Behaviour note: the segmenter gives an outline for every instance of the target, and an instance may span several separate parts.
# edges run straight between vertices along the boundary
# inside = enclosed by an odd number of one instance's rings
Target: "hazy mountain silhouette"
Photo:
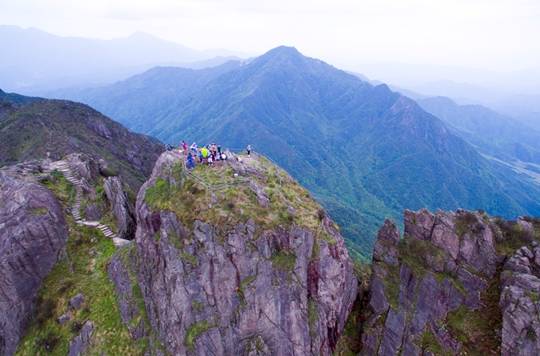
[[[0,85],[4,90],[40,94],[59,88],[88,86],[113,82],[141,72],[157,65],[171,64],[200,67],[222,63],[237,53],[224,50],[199,51],[143,33],[137,33],[125,38],[106,40],[56,36],[34,28],[24,29],[13,26],[0,26],[0,45],[5,49],[0,57]],[[204,63],[191,63],[200,61]]]

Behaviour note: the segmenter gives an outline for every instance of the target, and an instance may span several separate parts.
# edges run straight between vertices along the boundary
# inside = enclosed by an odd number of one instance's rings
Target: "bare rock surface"
[[[58,259],[67,239],[68,231],[61,206],[51,192],[39,184],[1,170],[0,175],[0,355],[10,355],[14,353],[18,342],[22,335],[32,315],[36,294],[43,281]]]
[[[91,338],[94,331],[94,325],[92,321],[86,321],[82,327],[80,333],[70,342],[68,356],[78,356],[83,355],[85,351],[88,347],[91,341]]]
[[[401,241],[397,227],[388,220],[380,230],[374,249],[369,301],[368,305],[369,317],[364,326],[361,355],[419,355],[436,350],[458,355],[462,350],[461,342],[445,327],[449,314],[462,309],[472,313],[484,307],[483,294],[492,280],[497,278],[498,260],[495,243],[495,233],[489,221],[483,214],[462,211],[430,213],[426,209],[418,212],[405,211],[404,237]]]
[[[352,272],[352,265],[342,238],[332,222],[326,216],[316,223],[317,228],[304,227],[300,218],[317,220],[317,210],[309,211],[309,218],[304,206],[292,206],[297,210],[293,217],[285,205],[274,213],[270,209],[277,204],[274,191],[274,200],[259,187],[244,181],[238,186],[232,185],[242,172],[244,179],[266,180],[263,162],[256,158],[232,159],[222,168],[220,184],[228,178],[232,187],[226,187],[253,197],[247,205],[239,206],[240,198],[221,206],[221,193],[215,183],[207,199],[211,208],[192,221],[183,221],[179,215],[189,212],[178,209],[178,213],[149,204],[147,194],[159,199],[160,189],[169,189],[168,197],[185,194],[193,194],[205,199],[203,184],[194,183],[194,178],[186,175],[181,165],[181,156],[167,151],[158,160],[150,180],[144,184],[138,196],[136,211],[138,224],[136,236],[136,246],[141,262],[138,275],[150,322],[170,354],[217,355],[330,355],[335,346],[356,296],[357,282]],[[233,214],[249,214],[251,208],[261,212],[253,218],[241,218]],[[290,196],[291,200],[309,203],[306,192],[299,196]],[[296,188],[289,177],[277,189]],[[178,200],[160,202],[174,207],[184,202]],[[214,168],[204,167],[201,174],[211,175]],[[227,219],[217,213],[231,211]],[[284,219],[270,226],[279,215]],[[237,173],[228,175],[227,166]],[[266,213],[270,219],[260,224]]]
[[[502,291],[500,302],[503,317],[502,334],[502,355],[538,355],[540,351],[540,247],[536,243],[533,248],[523,247],[512,257],[506,263],[501,277],[502,283]]]
[[[133,339],[137,340],[148,335],[149,331],[144,323],[145,319],[144,310],[142,310],[137,297],[134,293],[135,290],[140,291],[137,282],[135,274],[135,256],[133,250],[129,246],[122,249],[116,253],[110,262],[107,269],[109,277],[114,285],[122,321],[127,327]]]
[[[135,234],[136,226],[132,205],[130,204],[127,196],[123,188],[121,180],[119,177],[107,177],[104,182],[104,189],[108,200],[115,218],[118,230],[117,233],[119,237],[128,240],[133,239]]]

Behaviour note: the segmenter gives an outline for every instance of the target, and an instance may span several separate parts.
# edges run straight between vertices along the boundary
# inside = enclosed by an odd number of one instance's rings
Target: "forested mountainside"
[[[130,128],[155,136],[166,142],[176,144],[183,139],[200,143],[219,142],[231,148],[243,148],[249,143],[283,167],[310,190],[342,227],[350,247],[359,254],[369,255],[376,230],[387,216],[397,220],[404,208],[456,209],[460,208],[483,209],[492,214],[510,218],[523,214],[540,214],[540,186],[529,177],[521,175],[509,167],[481,156],[476,149],[459,137],[440,120],[424,111],[413,101],[392,91],[385,85],[374,86],[318,60],[306,57],[293,48],[279,47],[248,62],[232,62],[220,67],[198,71],[170,68],[157,68],[114,85],[76,93],[73,98],[89,104]]]
[[[431,97],[417,100],[421,107],[447,123],[452,127],[457,129],[456,133],[477,147],[481,152],[508,162],[519,161],[532,166],[540,164],[540,132],[518,121],[480,105],[458,105],[450,99],[443,97]]]
[[[120,173],[135,193],[151,171],[156,159],[164,149],[164,145],[157,140],[144,135],[133,133],[122,126],[85,105],[67,101],[32,98],[0,91],[0,158],[0,166],[12,164],[26,160],[48,158],[59,159],[71,153],[84,153],[93,157],[107,160],[108,170]]]

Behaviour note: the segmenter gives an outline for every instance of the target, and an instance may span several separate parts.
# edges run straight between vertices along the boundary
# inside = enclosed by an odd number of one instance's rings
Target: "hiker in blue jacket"
[[[195,162],[193,156],[191,152],[189,152],[187,158],[187,168],[189,169],[193,169],[195,165]]]

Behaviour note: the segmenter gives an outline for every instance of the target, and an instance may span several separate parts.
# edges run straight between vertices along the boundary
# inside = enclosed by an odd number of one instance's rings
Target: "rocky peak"
[[[488,353],[501,351],[503,355],[530,355],[538,353],[540,327],[537,310],[540,306],[536,293],[540,285],[539,272],[540,251],[537,240],[540,236],[540,225],[536,220],[523,218],[513,222],[490,218],[485,213],[464,211],[432,213],[426,210],[404,212],[404,237],[400,239],[398,230],[393,223],[387,221],[380,231],[375,245],[369,294],[366,313],[367,320],[363,327],[361,355],[407,354],[413,355],[428,354]]]
[[[330,354],[334,348],[356,296],[356,281],[344,242],[336,227],[304,189],[285,173],[262,157],[230,155],[231,159],[212,167],[198,166],[192,171],[186,171],[182,163],[183,158],[179,153],[165,152],[159,159],[148,182],[144,184],[138,196],[136,210],[138,225],[136,236],[137,253],[142,261],[138,269],[139,280],[151,324],[168,351],[174,354],[266,354],[271,355],[310,354]]]

